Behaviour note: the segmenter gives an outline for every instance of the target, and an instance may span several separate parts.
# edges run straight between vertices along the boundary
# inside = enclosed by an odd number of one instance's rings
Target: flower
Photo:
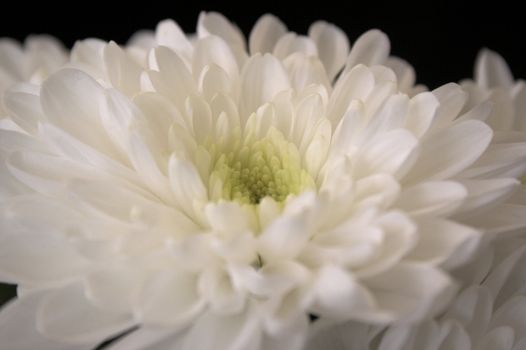
[[[394,322],[416,322],[441,312],[457,290],[449,271],[468,262],[476,249],[482,232],[493,233],[523,227],[523,206],[515,206],[511,216],[506,200],[518,187],[518,181],[511,175],[526,152],[526,144],[495,137],[492,129],[482,121],[490,111],[484,102],[461,114],[467,96],[457,84],[448,84],[433,91],[407,95],[393,70],[381,64],[388,60],[388,42],[385,34],[375,30],[364,34],[347,54],[341,30],[322,21],[312,25],[309,38],[285,33],[269,15],[258,21],[249,39],[249,52],[241,33],[220,14],[201,14],[195,39],[189,40],[172,21],[162,22],[156,32],[156,45],[145,39],[146,44],[123,49],[116,44],[92,40],[77,44],[66,67],[53,74],[40,85],[20,84],[4,96],[14,127],[0,130],[1,179],[0,210],[0,279],[19,285],[19,297],[0,313],[0,323],[5,328],[3,343],[14,349],[56,342],[69,349],[93,347],[107,339],[129,331],[112,349],[148,348],[217,349],[301,349],[313,325],[309,319],[340,323],[352,320],[384,325]],[[506,164],[495,158],[495,152],[509,160]]]
[[[38,36],[31,36],[27,38],[23,46],[13,40],[4,38],[0,38],[0,96],[9,87],[15,83],[20,82],[31,82],[36,84],[40,83],[52,73],[62,66],[66,61],[66,54],[62,44],[52,37],[42,35]],[[5,107],[0,101],[0,118],[5,117]]]

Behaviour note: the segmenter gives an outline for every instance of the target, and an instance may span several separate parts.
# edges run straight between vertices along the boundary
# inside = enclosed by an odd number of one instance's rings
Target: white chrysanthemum
[[[180,348],[185,349],[299,349],[306,340],[311,315],[331,323],[353,320],[381,323],[416,321],[439,312],[452,297],[456,286],[447,271],[469,260],[481,232],[497,232],[523,226],[521,205],[509,216],[506,199],[519,184],[511,175],[526,152],[526,144],[494,139],[492,130],[482,121],[490,111],[482,104],[460,115],[467,96],[455,83],[410,97],[400,91],[394,71],[376,64],[379,55],[386,56],[385,47],[372,41],[370,45],[355,45],[346,60],[340,46],[341,32],[324,22],[316,26],[314,37],[323,38],[319,45],[311,46],[312,39],[297,38],[270,54],[261,54],[251,35],[249,57],[241,34],[219,14],[201,16],[196,37],[192,43],[169,21],[167,41],[151,49],[140,64],[137,54],[96,40],[77,44],[68,67],[52,75],[41,86],[21,84],[4,97],[15,125],[0,131],[1,181],[0,278],[19,285],[19,298],[8,306],[0,320],[10,336],[1,341],[12,349],[44,346],[38,335],[63,343],[67,349],[88,348],[123,331],[138,328],[110,349]],[[12,331],[21,321],[28,325],[17,334]],[[495,158],[495,152],[506,156],[507,163]],[[343,68],[343,72],[332,85],[331,79]],[[386,37],[375,30],[369,36]],[[310,55],[314,47],[323,54]]]
[[[31,36],[27,38],[23,45],[10,39],[0,38],[0,97],[7,88],[16,83],[21,82],[30,82],[38,84],[63,65],[67,61],[66,52],[62,45],[55,39],[50,36]],[[0,118],[5,117],[5,107],[0,99]]]

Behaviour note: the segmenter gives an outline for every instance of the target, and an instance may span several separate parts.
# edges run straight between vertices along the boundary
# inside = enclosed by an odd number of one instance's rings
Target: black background
[[[172,1],[168,4],[150,0],[119,4],[109,1],[104,2],[82,1],[56,4],[47,2],[37,7],[24,3],[15,4],[15,8],[3,12],[0,22],[0,36],[9,36],[20,40],[32,33],[49,33],[59,38],[69,47],[78,39],[94,37],[125,43],[131,34],[140,29],[153,29],[160,19],[174,18],[186,32],[194,32],[198,14],[202,10],[213,10],[221,12],[234,22],[247,34],[260,15],[267,12],[273,13],[282,19],[292,31],[305,34],[310,23],[318,19],[324,19],[341,27],[353,41],[363,32],[372,28],[379,28],[388,34],[391,40],[393,54],[405,58],[416,68],[418,81],[432,88],[451,81],[458,81],[472,75],[474,61],[479,48],[488,47],[501,53],[509,63],[515,76],[526,78],[526,15],[517,2],[496,1],[472,3],[468,2],[424,1],[410,3],[399,1],[348,1],[337,3],[322,0],[291,3],[282,1],[269,1],[253,0],[227,3],[218,1],[202,2],[187,0],[183,2]]]
[[[128,1],[125,5],[112,2],[81,1],[56,3],[47,2],[36,5],[26,2],[9,1],[9,8],[1,8],[0,35],[22,40],[29,34],[48,33],[60,39],[68,48],[78,39],[93,37],[124,43],[138,29],[154,29],[158,21],[167,18],[174,18],[186,32],[194,32],[198,14],[202,10],[221,12],[238,25],[247,36],[256,19],[266,12],[274,13],[284,21],[290,30],[306,34],[309,24],[318,19],[323,19],[336,24],[346,32],[353,42],[364,31],[373,28],[379,28],[388,34],[391,40],[392,53],[409,61],[416,69],[418,82],[433,88],[445,83],[472,77],[474,58],[481,47],[488,47],[501,53],[510,65],[515,77],[526,78],[526,15],[517,2],[493,1],[489,4],[464,2],[426,1],[408,3],[399,1],[346,1],[342,3],[332,3],[324,0],[289,3],[281,1],[257,1],[251,0],[237,3],[184,1],[178,2],[173,0],[168,4],[157,1]],[[0,302],[14,294],[14,288],[0,287]]]

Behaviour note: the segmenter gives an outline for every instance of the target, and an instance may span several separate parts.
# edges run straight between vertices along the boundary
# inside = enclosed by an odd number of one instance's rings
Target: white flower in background
[[[393,326],[384,334],[378,350],[425,350],[429,349],[438,350],[519,350],[526,348],[526,325],[524,317],[526,310],[526,275],[523,268],[526,261],[526,236],[522,234],[516,237],[500,239],[483,253],[493,261],[491,269],[488,273],[485,267],[478,266],[478,276],[481,280],[477,283],[463,290],[446,312],[439,320],[425,322],[416,326]]]
[[[526,83],[522,80],[515,81],[509,68],[504,59],[497,53],[487,49],[482,49],[476,60],[474,81],[466,80],[461,83],[462,87],[469,93],[468,107],[479,103],[484,100],[490,100],[494,107],[488,119],[488,124],[495,129],[505,131],[526,131]]]
[[[67,60],[66,52],[61,43],[51,37],[43,35],[37,36],[29,36],[26,40],[23,45],[10,39],[4,38],[0,38],[0,97],[8,87],[18,82],[30,82],[35,84],[39,84],[52,73],[62,66]],[[5,109],[0,99],[0,118],[5,117]]]
[[[75,45],[68,67],[50,76],[42,85],[19,84],[4,96],[13,124],[0,131],[0,279],[19,285],[19,297],[0,313],[0,341],[10,349],[47,348],[88,349],[122,332],[133,330],[109,349],[300,349],[306,341],[312,315],[327,323],[358,321],[379,324],[414,322],[441,312],[453,296],[456,284],[447,272],[470,260],[482,233],[495,234],[524,226],[524,207],[516,205],[511,216],[506,200],[519,185],[513,176],[526,152],[526,144],[494,138],[492,129],[482,121],[491,110],[485,102],[461,114],[467,94],[454,83],[410,97],[401,91],[395,72],[381,64],[388,56],[383,33],[371,30],[347,54],[341,30],[321,21],[310,29],[310,38],[282,35],[273,17],[264,17],[256,26],[249,39],[250,57],[240,32],[219,14],[202,14],[195,39],[188,39],[173,22],[162,22],[157,31],[157,44],[143,56],[117,46],[92,39]]]

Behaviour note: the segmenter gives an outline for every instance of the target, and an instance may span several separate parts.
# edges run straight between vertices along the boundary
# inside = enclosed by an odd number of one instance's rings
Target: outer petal
[[[510,88],[512,85],[514,80],[509,68],[502,56],[495,52],[487,49],[482,49],[477,58],[475,68],[475,79],[479,85],[485,88],[492,88],[499,87]]]
[[[401,263],[396,265],[391,269],[373,277],[364,280],[365,285],[371,290],[378,304],[378,309],[381,310],[379,316],[381,320],[384,316],[390,319],[394,318],[414,322],[437,312],[444,307],[453,295],[454,290],[452,280],[440,270],[424,265],[408,263]]]
[[[272,52],[279,38],[285,34],[287,30],[286,26],[276,17],[270,14],[266,14],[260,17],[254,26],[250,34],[249,43],[250,53],[253,55],[260,52],[262,54]]]
[[[81,344],[93,342],[101,342],[107,338],[117,334],[133,326],[135,322],[130,315],[115,314],[95,307],[89,303],[84,294],[83,289],[80,285],[71,285],[48,294],[43,300],[37,314],[37,326],[38,330],[51,339],[55,339],[74,344]]]
[[[46,292],[31,294],[14,300],[5,305],[0,312],[0,342],[5,349],[14,350],[28,350],[32,349],[47,350],[87,350],[92,349],[100,342],[97,340],[82,344],[74,345],[70,343],[62,343],[48,339],[37,331],[35,322],[37,311],[42,300],[46,296]]]
[[[347,37],[341,29],[333,25],[323,21],[317,21],[310,26],[309,31],[309,35],[316,44],[318,48],[318,55],[320,59],[325,67],[329,80],[333,80],[344,64],[349,51],[349,42]]]
[[[352,47],[346,63],[345,71],[348,71],[358,64],[364,64],[370,66],[381,64],[385,62],[389,54],[390,48],[390,43],[388,37],[382,32],[378,30],[370,30],[359,37]]]

